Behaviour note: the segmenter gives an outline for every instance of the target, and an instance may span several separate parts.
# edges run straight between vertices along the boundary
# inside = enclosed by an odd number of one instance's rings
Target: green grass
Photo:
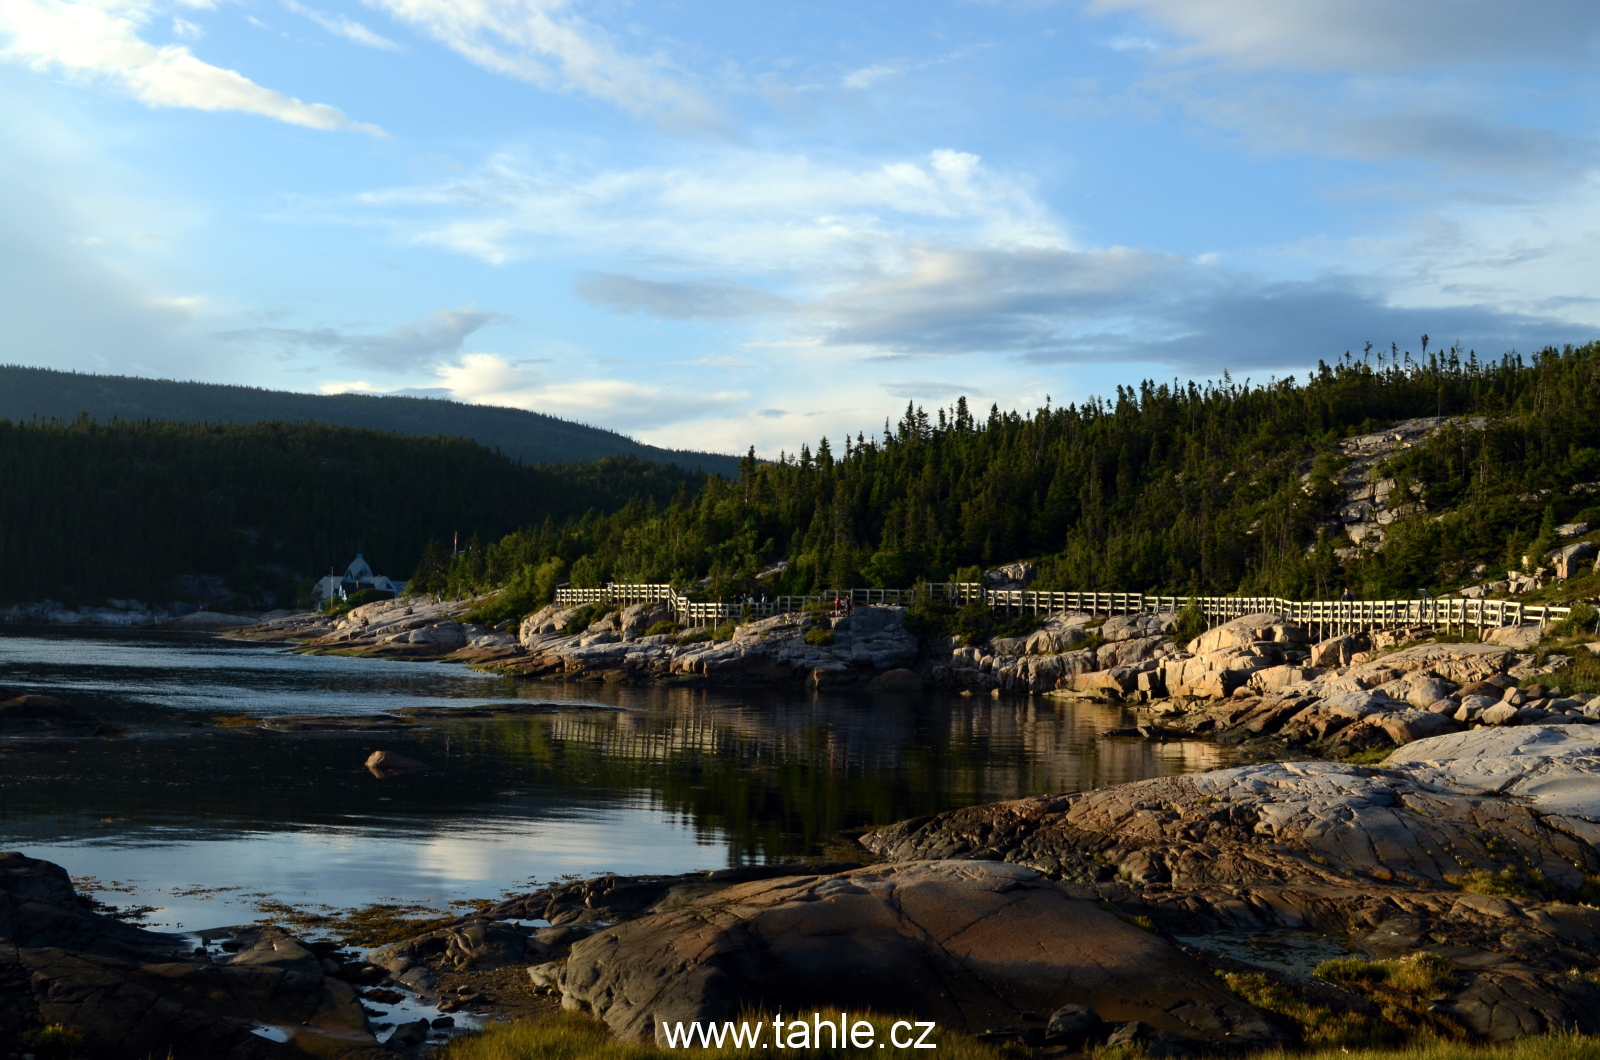
[[[1600,1060],[1600,1038],[1573,1034],[1530,1037],[1502,1045],[1474,1045],[1459,1041],[1425,1040],[1394,1048],[1343,1048],[1333,1047],[1302,1052],[1267,1052],[1255,1054],[1254,1060],[1384,1060]]]
[[[1355,958],[1340,958],[1322,962],[1313,971],[1317,977],[1349,985],[1384,986],[1406,993],[1432,999],[1443,997],[1456,985],[1457,978],[1451,964],[1432,954],[1418,953],[1396,960],[1372,961]]]
[[[1250,1060],[1600,1060],[1600,1038],[1561,1034],[1530,1037],[1502,1045],[1470,1044],[1447,1032],[1440,1034],[1424,1029],[1403,1042],[1384,1021],[1302,1002],[1264,976],[1231,974],[1225,977],[1236,994],[1260,1007],[1287,1015],[1311,1029],[1303,1050],[1276,1050],[1254,1053]],[[653,1045],[617,1041],[598,1020],[574,1013],[561,1013],[526,1021],[492,1025],[481,1032],[456,1039],[433,1054],[437,1060],[675,1060],[686,1055],[713,1056],[730,1060],[830,1060],[874,1055],[882,1060],[918,1060],[930,1056],[944,1060],[1009,1060],[1021,1054],[1015,1049],[992,1045],[947,1031],[936,1034],[937,1052],[874,1048],[868,1053],[853,1049],[670,1050]],[[1137,1060],[1144,1054],[1139,1046],[1092,1047],[1087,1054],[1095,1060]],[[894,1019],[869,1014],[878,1041],[884,1040]],[[831,1010],[821,1013],[824,1019],[838,1015]]]
[[[1511,867],[1498,872],[1480,869],[1458,876],[1448,877],[1448,881],[1455,884],[1468,893],[1502,897],[1549,900],[1557,897],[1556,890],[1538,870],[1522,871]]]
[[[1354,753],[1343,759],[1347,764],[1364,765],[1375,765],[1381,763],[1387,759],[1395,749],[1391,747],[1368,750]]]
[[[1375,1014],[1361,1012],[1348,1005],[1332,1005],[1297,993],[1279,981],[1260,973],[1230,973],[1221,975],[1231,991],[1253,1005],[1286,1018],[1297,1027],[1303,1045],[1312,1050],[1393,1049],[1403,1051],[1420,1043],[1459,1039],[1466,1033],[1457,1023],[1429,1010],[1432,1000],[1447,995],[1457,982],[1454,970],[1446,961],[1425,952],[1397,960],[1369,961],[1356,958],[1339,958],[1321,963],[1313,975],[1338,984],[1373,1003]]]
[[[1524,687],[1538,683],[1546,688],[1559,687],[1564,695],[1580,693],[1600,693],[1600,656],[1584,648],[1581,644],[1556,648],[1561,654],[1570,654],[1574,661],[1572,665],[1558,673],[1544,672],[1521,679],[1518,684]]]
[[[1003,1060],[1010,1055],[1007,1051],[959,1034],[935,1031],[928,1040],[937,1044],[937,1051],[873,1047],[869,1053],[854,1048],[780,1049],[772,1047],[771,1017],[752,1014],[744,1018],[765,1020],[764,1044],[756,1048],[670,1049],[654,1045],[619,1041],[611,1035],[603,1023],[581,1014],[565,1012],[523,1021],[492,1025],[480,1033],[458,1038],[433,1054],[436,1060],[677,1060],[685,1055],[722,1057],[731,1060],[823,1060],[870,1055],[877,1060],[918,1060],[930,1056],[945,1060]],[[889,1042],[894,1017],[849,1013],[850,1026],[863,1018],[874,1026],[874,1042]],[[820,1012],[822,1019],[837,1024],[839,1014],[835,1009]],[[902,1041],[908,1038],[908,1030],[902,1026],[898,1032]],[[909,1038],[914,1042],[921,1031],[910,1031]]]

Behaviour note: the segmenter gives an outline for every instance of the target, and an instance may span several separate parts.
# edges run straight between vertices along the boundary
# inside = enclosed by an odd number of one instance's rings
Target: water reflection
[[[0,683],[47,687],[125,728],[124,738],[0,750],[0,846],[62,861],[76,874],[140,881],[137,901],[161,907],[160,922],[193,928],[229,921],[219,910],[243,891],[201,898],[172,893],[219,886],[342,906],[389,897],[444,902],[570,873],[671,871],[826,854],[838,848],[841,832],[980,802],[1094,787],[1215,766],[1217,749],[1202,742],[1149,743],[1094,735],[1130,720],[1117,709],[1042,699],[817,695],[775,690],[693,690],[515,682],[450,666],[288,655],[278,650],[201,638],[75,632],[0,636]],[[403,733],[280,733],[248,727],[187,726],[196,716],[379,711],[404,706],[534,699],[559,705],[557,714],[459,721]],[[380,746],[429,763],[429,772],[379,781],[361,767],[366,755]]]

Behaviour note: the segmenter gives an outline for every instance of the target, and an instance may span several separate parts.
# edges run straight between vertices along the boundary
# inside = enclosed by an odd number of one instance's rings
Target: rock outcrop
[[[884,828],[863,837],[863,845],[892,860],[968,858],[1022,865],[1124,912],[1147,916],[1164,931],[1195,940],[1219,933],[1289,928],[1347,937],[1381,958],[1428,952],[1456,969],[1455,987],[1445,1005],[1452,1018],[1476,1036],[1497,1040],[1565,1029],[1600,1032],[1600,988],[1595,981],[1600,910],[1588,905],[1600,867],[1600,741],[1588,727],[1544,726],[1509,730],[1484,729],[1422,740],[1395,754],[1386,770],[1325,762],[1271,763],[966,809]]]
[[[601,931],[574,945],[558,980],[564,1006],[593,1012],[623,1038],[663,1042],[666,1023],[736,1019],[745,1009],[803,1014],[828,1007],[911,1015],[968,1033],[1017,1028],[1026,1013],[1050,1013],[1068,1004],[1087,1006],[1109,1021],[1138,1022],[1188,1041],[1264,1047],[1281,1037],[1261,1013],[1229,993],[1205,967],[1170,944],[1063,890],[1030,869],[998,862],[934,861],[868,867],[841,874],[800,876],[743,884]]]
[[[209,956],[190,939],[142,930],[84,908],[62,867],[13,852],[0,854],[0,1044],[14,1047],[29,1029],[59,1023],[81,1035],[88,1055],[107,1060],[144,1060],[171,1055],[175,1060],[264,1060],[312,1056],[349,1060],[378,1060],[394,1055],[378,1045],[353,985],[330,974],[312,947],[274,927],[231,930],[231,955]]]
[[[740,624],[727,640],[711,639],[707,630],[695,637],[643,633],[665,613],[649,604],[637,604],[601,618],[580,631],[567,632],[576,610],[545,609],[522,622],[524,659],[504,668],[517,673],[578,676],[596,674],[619,678],[661,680],[717,679],[758,682],[801,682],[819,688],[862,685],[885,673],[910,667],[918,658],[918,640],[903,627],[904,608],[888,606],[858,607],[843,615],[790,613]]]

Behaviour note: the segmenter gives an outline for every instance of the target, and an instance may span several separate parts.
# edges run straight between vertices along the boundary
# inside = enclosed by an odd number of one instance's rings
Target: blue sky
[[[1462,0],[1186,0],[642,5],[601,0],[0,0],[0,306],[6,362],[314,391],[416,392],[548,411],[669,445],[775,454],[821,436],[871,429],[912,401],[1024,407],[1081,400],[1145,378],[1283,377],[1352,349],[1462,345],[1490,355],[1600,337],[1600,189],[1595,158],[1600,5],[1584,0],[1518,4]]]

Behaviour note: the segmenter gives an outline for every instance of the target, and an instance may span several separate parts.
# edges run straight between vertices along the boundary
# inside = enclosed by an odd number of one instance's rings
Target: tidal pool
[[[43,743],[0,742],[0,846],[61,863],[103,902],[149,907],[146,924],[189,931],[254,920],[272,903],[343,908],[390,900],[434,906],[527,890],[531,882],[601,873],[664,873],[848,853],[847,835],[873,825],[993,800],[1088,788],[1215,767],[1220,751],[1202,740],[1154,743],[1095,735],[1133,721],[1121,709],[1047,699],[806,693],[771,689],[666,689],[525,681],[480,674],[457,665],[307,656],[206,635],[0,626],[0,684],[59,696],[115,727],[115,736]],[[274,732],[248,724],[253,717],[376,713],[406,707],[550,703],[551,714],[437,722],[409,732]],[[379,780],[362,765],[379,748],[427,762],[429,771]]]

